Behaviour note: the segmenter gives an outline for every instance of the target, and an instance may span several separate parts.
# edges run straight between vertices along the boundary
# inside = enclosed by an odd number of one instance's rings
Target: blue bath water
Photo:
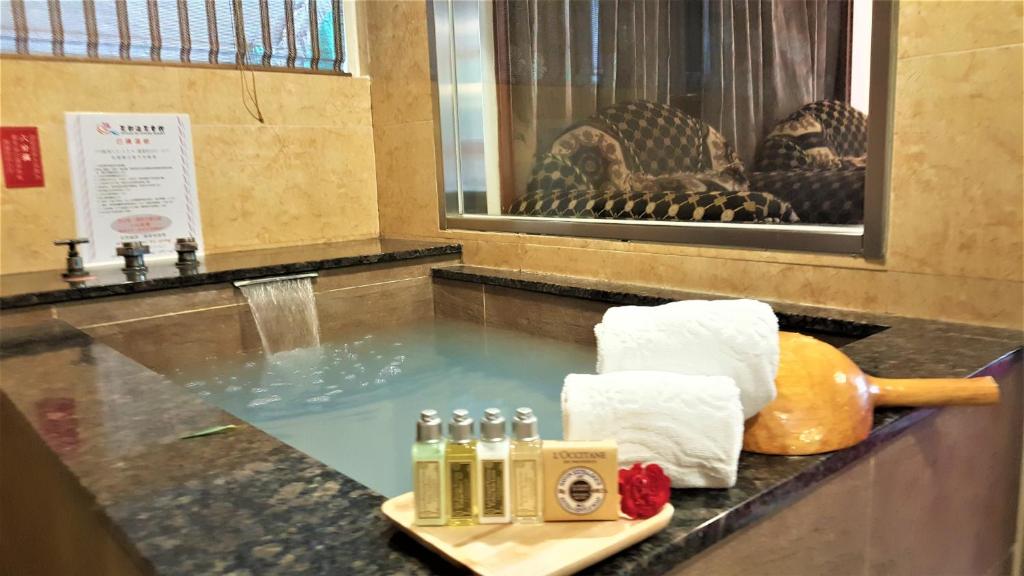
[[[411,490],[410,450],[419,411],[426,408],[437,409],[447,420],[454,408],[467,408],[478,422],[485,408],[498,406],[509,420],[516,407],[529,406],[537,413],[543,438],[560,439],[562,432],[560,402],[561,383],[568,372],[593,372],[595,359],[594,348],[470,323],[432,319],[340,338],[314,349],[295,350],[266,357],[260,354],[216,360],[173,376],[191,392],[389,497]]]

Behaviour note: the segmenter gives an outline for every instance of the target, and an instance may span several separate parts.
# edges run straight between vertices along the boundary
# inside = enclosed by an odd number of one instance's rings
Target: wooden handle
[[[999,386],[991,376],[971,378],[942,378],[894,379],[867,377],[872,388],[876,406],[916,406],[969,405],[996,404],[999,400]]]

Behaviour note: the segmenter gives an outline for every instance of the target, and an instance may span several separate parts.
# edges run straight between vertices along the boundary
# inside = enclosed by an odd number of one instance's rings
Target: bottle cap
[[[469,416],[468,411],[463,409],[457,409],[453,411],[452,417],[449,423],[449,432],[450,440],[455,443],[465,443],[472,440],[474,420]]]
[[[481,421],[481,439],[485,441],[500,441],[505,439],[506,435],[506,422],[502,415],[500,410],[496,408],[489,408],[485,410],[483,421]]]
[[[517,408],[513,423],[513,430],[518,440],[531,441],[539,438],[537,419],[530,408],[525,407]]]
[[[422,410],[416,428],[416,436],[417,442],[437,442],[441,440],[442,426],[442,422],[435,410],[432,409]]]

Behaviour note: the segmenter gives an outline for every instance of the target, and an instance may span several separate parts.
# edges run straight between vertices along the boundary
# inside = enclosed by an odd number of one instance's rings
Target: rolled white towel
[[[630,370],[653,370],[695,375],[722,375],[731,377],[740,389],[745,418],[750,418],[775,398],[776,392],[774,382],[779,362],[778,320],[768,304],[752,299],[706,301],[700,300],[681,301],[653,307],[628,306],[610,308],[595,329],[598,353],[597,372],[602,373]]]
[[[735,484],[743,436],[743,416],[739,389],[730,378],[722,376],[690,376],[666,372],[626,371],[597,375],[570,374],[565,380],[562,395],[563,428],[565,440],[598,440],[613,439],[617,442],[620,467],[637,462],[660,464],[674,487],[726,488]]]

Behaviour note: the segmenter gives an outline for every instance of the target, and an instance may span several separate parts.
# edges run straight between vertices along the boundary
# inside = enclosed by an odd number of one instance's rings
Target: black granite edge
[[[691,530],[681,529],[660,541],[655,537],[640,545],[645,549],[627,558],[611,557],[582,572],[590,574],[665,573],[739,530],[784,508],[827,479],[856,463],[915,425],[938,414],[938,408],[881,408],[876,410],[875,423],[868,438],[853,447],[822,455],[800,458],[819,458],[794,474],[751,496]],[[968,376],[991,374],[1020,359],[1024,353],[1020,345],[1024,338],[1024,332],[926,320],[797,305],[774,304],[782,329],[807,329],[843,333],[864,342],[890,337],[888,331],[895,326],[891,337],[903,338],[916,323],[957,328],[957,337],[994,340],[1007,343],[1006,352],[983,367],[969,371]],[[476,267],[462,265],[432,269],[432,277],[624,305],[659,305],[685,297],[708,298],[716,295],[640,286],[632,290],[628,285],[573,277]],[[671,523],[665,533],[674,530]]]
[[[429,247],[316,260],[201,273],[183,276],[173,276],[141,281],[73,288],[43,292],[19,294],[0,297],[0,311],[45,304],[52,304],[106,297],[230,282],[269,276],[292,274],[401,261],[439,256],[461,254],[462,248],[460,244],[439,244]]]
[[[433,268],[432,274],[434,278],[471,282],[501,287],[610,303],[620,305],[634,305],[645,306],[666,304],[677,299],[673,297],[642,293],[643,287],[636,287],[641,292],[633,291],[581,286],[570,283],[561,284],[539,280],[528,280],[493,274],[493,269],[467,270],[467,266]],[[832,317],[826,317],[776,310],[780,323],[780,330],[809,330],[840,334],[853,338],[864,338],[887,329],[889,325],[882,323],[856,321]],[[571,277],[564,277],[568,280],[580,281]],[[704,297],[711,296],[704,294],[693,294]]]
[[[23,411],[23,407],[0,386],[0,401],[7,402],[11,408],[9,416],[17,421],[17,426],[30,430],[37,436],[36,440],[46,446],[50,451],[51,460],[59,469],[60,473],[71,479],[80,496],[84,497],[88,507],[99,512],[98,517],[101,529],[106,530],[108,535],[121,547],[130,562],[142,573],[158,573],[154,564],[136,545],[128,531],[113,518],[98,500],[95,493],[86,486],[82,478],[62,456],[48,444],[33,420]],[[89,344],[79,340],[78,347]]]
[[[821,455],[821,460],[810,465],[789,478],[735,506],[692,531],[680,534],[658,549],[646,551],[644,574],[665,574],[676,568],[682,563],[693,558],[711,546],[744,528],[777,512],[800,498],[809,490],[868,456],[915,425],[938,415],[940,408],[897,408],[885,409],[890,420],[874,426],[868,438],[852,447]],[[1018,347],[968,375],[973,376],[997,375],[1002,369],[1024,358],[1024,349]]]
[[[382,530],[387,536],[397,530],[379,509],[388,498],[359,481],[297,449],[260,428],[216,406],[204,404],[204,412],[215,416],[200,428],[228,424],[236,426],[232,433],[192,439],[196,441],[231,443],[258,437],[269,449],[264,455],[266,461],[304,467],[303,477],[287,473],[279,478],[281,486],[309,480],[315,471],[316,478],[338,481],[348,493],[359,492],[359,504],[373,516],[365,525],[367,534]],[[68,475],[87,498],[104,527],[128,554],[133,564],[147,572],[157,574],[172,571],[182,559],[167,556],[151,546],[143,546],[148,537],[144,532],[157,522],[134,514],[124,515],[118,509],[123,503],[102,503],[76,466],[50,445],[36,421],[25,412],[25,406],[0,385],[0,396],[9,403],[24,425],[28,426],[50,450],[55,462]],[[0,360],[17,356],[28,356],[67,349],[97,346],[103,347],[124,362],[135,364],[173,390],[179,390],[166,377],[137,363],[119,351],[97,341],[93,337],[63,320],[54,319],[0,332]],[[421,562],[429,566],[440,566],[432,552],[428,552],[422,557],[408,557],[409,562]],[[249,553],[239,550],[234,555],[233,561],[246,567]],[[183,440],[179,434],[169,434],[169,438]],[[382,548],[388,545],[386,540],[381,542]],[[183,397],[192,397],[182,390]]]
[[[806,467],[754,494],[694,528],[670,525],[660,537],[651,538],[642,549],[618,554],[585,571],[600,573],[653,573],[668,571],[672,565],[681,563],[742,528],[782,509],[819,483],[851,465],[912,426],[936,413],[937,409],[885,409],[876,414],[876,425],[868,439],[853,448],[821,456],[818,460],[809,462]],[[387,522],[375,511],[365,524],[369,540],[381,537],[381,551],[388,549],[399,554],[404,567],[411,569],[417,566],[430,570],[438,570],[429,564],[430,553],[391,544],[387,537],[396,534],[392,528],[384,528]],[[382,496],[339,472],[316,461],[314,468],[365,491],[362,497],[370,507],[379,506]],[[270,436],[276,456],[267,455],[269,460],[286,462],[301,456],[305,461],[311,458]],[[457,268],[434,268],[434,276],[463,280],[492,278],[477,272],[472,274]],[[556,284],[519,280],[509,277],[508,282],[520,282],[519,287],[493,280],[494,285],[537,291],[555,290]],[[992,372],[1008,362],[1020,360],[1021,350],[1016,348],[974,373]],[[32,338],[13,338],[3,351],[20,354],[33,350]],[[594,288],[592,293],[605,294],[609,297],[628,296],[627,292]],[[58,332],[35,339],[54,345],[60,345]],[[636,298],[652,298],[647,303],[653,304],[669,301],[669,298],[635,294]],[[110,516],[128,535],[136,532],[131,525],[123,525]],[[547,293],[582,297],[579,288],[572,293],[553,291]],[[263,432],[253,427],[245,426],[247,432],[265,436]],[[240,558],[247,557],[247,552],[240,550],[235,555]],[[143,557],[152,560],[151,556],[139,550]],[[235,421],[227,412],[220,411],[225,416]],[[112,511],[104,510],[104,516],[112,515]],[[27,348],[18,348],[26,342],[30,343]]]

